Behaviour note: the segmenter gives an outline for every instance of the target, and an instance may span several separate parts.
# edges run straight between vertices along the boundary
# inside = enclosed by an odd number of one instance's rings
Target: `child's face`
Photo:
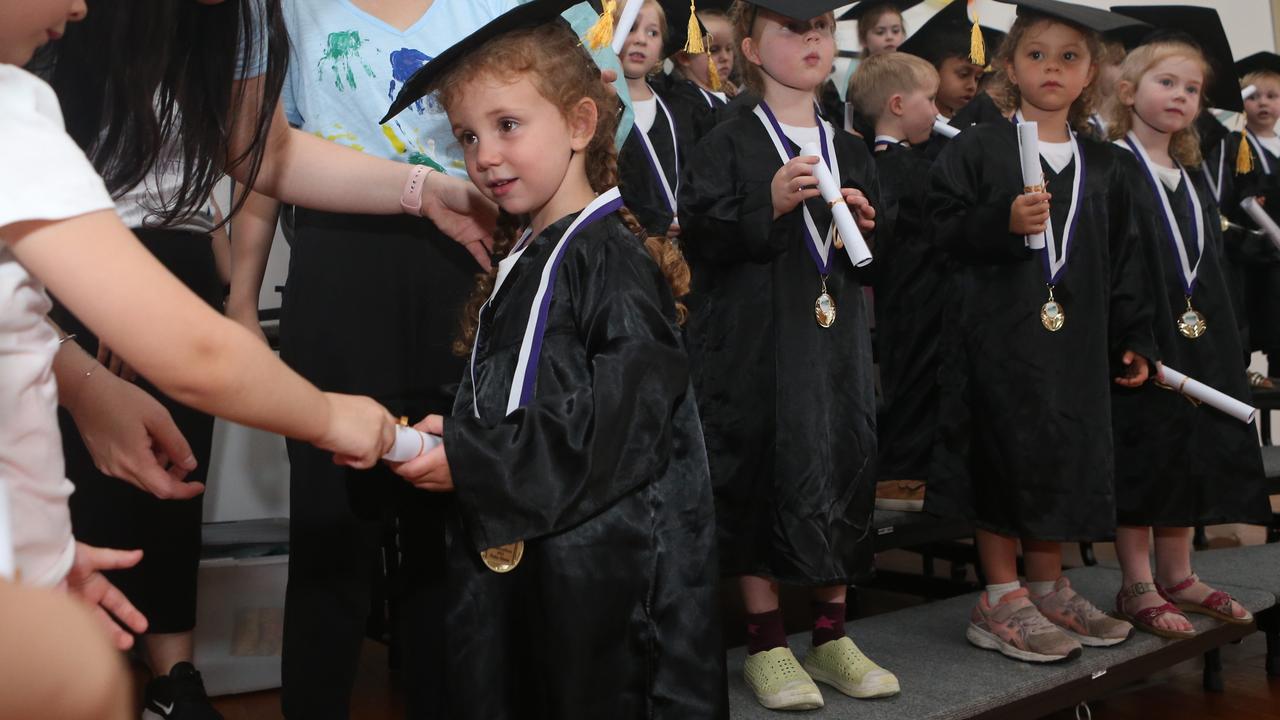
[[[1246,116],[1249,126],[1256,128],[1272,128],[1276,124],[1280,110],[1280,78],[1263,78],[1254,83],[1258,91],[1244,102]]]
[[[935,101],[938,86],[936,83],[924,88],[919,88],[906,95],[902,96],[901,115],[901,122],[906,141],[913,145],[919,145],[927,142],[930,138],[935,120],[938,113]]]
[[[511,214],[520,215],[533,213],[547,204],[562,184],[574,152],[584,150],[590,139],[590,132],[583,140],[574,130],[559,109],[542,95],[528,78],[522,77],[514,82],[507,82],[488,77],[477,77],[448,111],[454,134],[462,148],[470,179],[484,195]]]
[[[940,82],[937,92],[937,105],[944,114],[950,117],[970,102],[976,94],[983,67],[969,62],[967,58],[953,56],[944,59],[938,70]]]
[[[749,61],[761,66],[766,77],[793,89],[812,91],[821,86],[830,74],[835,53],[834,24],[827,15],[804,21],[796,21],[768,11],[760,10],[753,36],[743,41],[743,53]]]
[[[864,42],[864,52],[867,57],[887,52],[895,51],[905,39],[905,30],[901,15],[895,12],[885,12],[873,27],[868,30]]]
[[[1024,102],[1047,112],[1057,112],[1068,109],[1094,78],[1096,71],[1085,36],[1073,27],[1059,22],[1043,21],[1029,28],[1020,40],[1007,70],[1011,80],[1018,88]]]
[[[23,65],[30,61],[37,49],[47,43],[61,37],[68,22],[75,22],[84,18],[87,12],[85,0],[0,0],[0,63]]]
[[[1202,64],[1194,58],[1175,55],[1164,59],[1154,65],[1143,74],[1133,95],[1132,110],[1137,116],[1137,120],[1163,133],[1172,134],[1191,126],[1200,111],[1204,73]]]
[[[663,27],[658,6],[651,2],[644,5],[637,16],[636,22],[628,36],[619,58],[625,76],[630,79],[637,79],[645,77],[662,61],[663,41]]]

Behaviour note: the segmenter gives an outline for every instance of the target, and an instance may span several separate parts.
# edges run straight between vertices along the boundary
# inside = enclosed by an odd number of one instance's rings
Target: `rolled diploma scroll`
[[[1240,203],[1241,207],[1258,226],[1261,230],[1273,243],[1280,250],[1280,227],[1258,203],[1254,197],[1247,197]]]
[[[621,52],[633,27],[639,12],[644,4],[644,0],[627,0],[614,32],[612,47],[614,53],[617,54]]]
[[[1257,89],[1256,85],[1249,85],[1242,90],[1241,95],[1243,100],[1247,100],[1257,93]]]
[[[953,138],[960,134],[961,130],[950,125],[948,120],[944,117],[938,114],[932,127],[934,132],[947,138]]]
[[[1162,365],[1158,377],[1159,381],[1186,396],[1220,411],[1244,423],[1252,423],[1260,413],[1257,409],[1185,375],[1166,365]]]
[[[835,225],[840,234],[845,249],[854,267],[864,267],[872,261],[872,255],[862,235],[857,226],[852,213],[844,198],[840,187],[833,177],[826,163],[821,161],[822,153],[817,144],[809,143],[802,148],[801,154],[816,156],[821,159],[814,167],[814,172],[822,197],[830,205]]]
[[[0,477],[0,579],[12,581],[15,577],[16,571],[11,524],[10,505],[8,495],[8,486],[6,481]]]
[[[442,443],[442,439],[438,436],[427,434],[408,426],[397,426],[395,441],[391,450],[382,459],[389,462],[406,462],[429,452]]]
[[[1024,193],[1029,194],[1033,192],[1044,192],[1044,180],[1040,160],[1038,132],[1038,123],[1033,121],[1023,121],[1017,125],[1019,144],[1022,175],[1024,183]],[[1033,235],[1026,236],[1026,247],[1036,250],[1045,248],[1046,238],[1045,233],[1038,233]]]

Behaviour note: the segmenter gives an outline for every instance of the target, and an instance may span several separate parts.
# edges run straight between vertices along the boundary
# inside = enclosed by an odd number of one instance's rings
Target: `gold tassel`
[[[598,21],[588,32],[585,37],[588,47],[594,51],[612,44],[614,35],[614,15],[616,10],[617,0],[603,0],[603,10]]]
[[[715,92],[720,92],[723,88],[723,83],[714,59],[708,54],[708,77],[711,90]]]
[[[1253,159],[1247,132],[1242,132],[1236,160],[1236,174],[1247,174],[1252,172],[1254,168]]]
[[[696,15],[696,0],[691,0],[690,5],[687,42],[684,51],[690,55],[703,54],[707,52],[698,19]]]
[[[970,62],[975,65],[986,66],[986,52],[985,43],[978,20],[978,16],[974,4],[974,0],[968,0],[968,4],[972,11],[973,17],[973,25],[971,31]]]

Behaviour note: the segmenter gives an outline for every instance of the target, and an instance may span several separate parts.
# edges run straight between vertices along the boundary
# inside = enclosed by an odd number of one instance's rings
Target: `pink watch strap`
[[[404,187],[400,201],[401,205],[405,212],[414,216],[422,216],[422,195],[426,176],[431,170],[423,165],[414,165]]]

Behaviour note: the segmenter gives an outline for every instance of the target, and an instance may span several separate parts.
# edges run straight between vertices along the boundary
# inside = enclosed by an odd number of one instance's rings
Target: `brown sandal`
[[[1156,584],[1157,591],[1168,601],[1184,612],[1205,615],[1229,624],[1245,625],[1253,623],[1254,617],[1246,608],[1244,617],[1235,617],[1232,613],[1232,604],[1237,602],[1227,593],[1219,590],[1214,590],[1201,602],[1177,601],[1173,596],[1202,581],[1193,572],[1189,577],[1175,585],[1166,588]]]
[[[1122,588],[1116,596],[1116,615],[1145,631],[1161,637],[1173,639],[1186,639],[1195,637],[1197,633],[1194,629],[1187,631],[1173,630],[1157,626],[1155,621],[1166,615],[1176,615],[1188,620],[1183,612],[1169,602],[1143,609],[1131,614],[1125,610],[1124,604],[1126,600],[1134,599],[1146,593],[1158,593],[1158,586],[1152,583],[1139,582]]]

